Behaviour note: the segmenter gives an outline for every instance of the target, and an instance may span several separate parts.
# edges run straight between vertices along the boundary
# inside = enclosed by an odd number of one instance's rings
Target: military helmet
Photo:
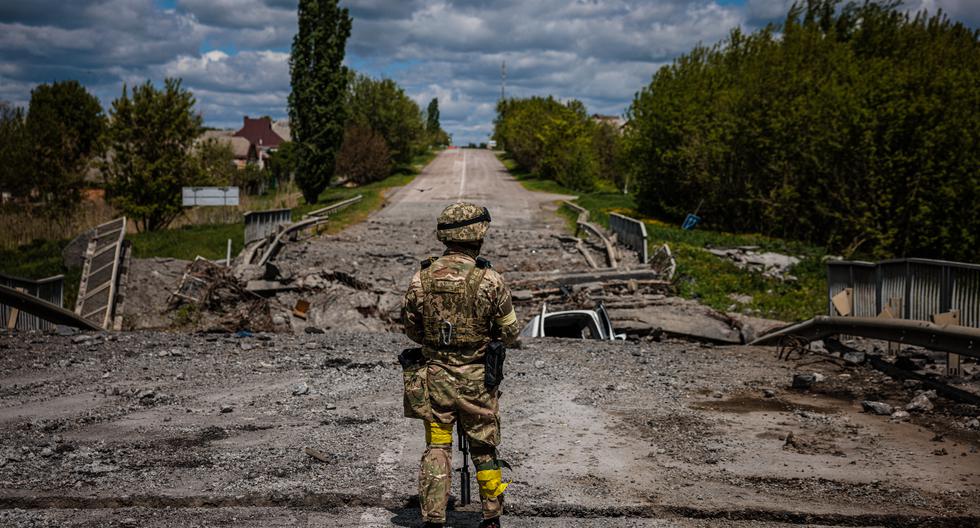
[[[465,202],[457,202],[445,208],[438,218],[437,233],[437,239],[445,243],[456,242],[476,242],[483,239],[488,229],[491,220],[489,212],[486,207],[481,207]]]

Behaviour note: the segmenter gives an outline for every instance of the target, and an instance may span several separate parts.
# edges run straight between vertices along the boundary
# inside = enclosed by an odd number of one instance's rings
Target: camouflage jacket
[[[510,292],[499,273],[488,267],[479,269],[474,258],[462,253],[448,252],[414,275],[404,299],[402,321],[405,333],[412,340],[423,345],[423,353],[428,360],[451,365],[464,365],[482,361],[487,344],[492,340],[499,339],[509,346],[515,342],[519,331],[517,319],[513,309]]]

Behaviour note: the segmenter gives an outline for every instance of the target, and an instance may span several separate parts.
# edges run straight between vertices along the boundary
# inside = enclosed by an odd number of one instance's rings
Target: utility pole
[[[506,62],[502,60],[501,71],[501,94],[500,99],[501,101],[505,100],[506,75]]]

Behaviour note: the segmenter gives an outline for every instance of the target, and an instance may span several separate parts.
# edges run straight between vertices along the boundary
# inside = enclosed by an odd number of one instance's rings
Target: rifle
[[[457,420],[457,432],[459,443],[459,449],[462,453],[463,463],[460,469],[460,504],[464,506],[470,504],[470,492],[471,476],[469,468],[469,440],[461,424],[461,421]]]

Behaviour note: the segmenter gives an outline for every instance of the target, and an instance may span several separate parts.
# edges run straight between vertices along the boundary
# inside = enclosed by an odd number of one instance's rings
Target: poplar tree
[[[347,110],[344,103],[349,77],[348,69],[343,65],[346,43],[351,31],[351,18],[347,9],[338,7],[338,0],[300,0],[298,7],[298,31],[293,41],[290,60],[291,90],[288,101],[292,139],[296,146],[296,180],[307,203],[315,203],[320,193],[326,188],[334,174],[336,157],[343,141]]]
[[[426,129],[429,134],[433,134],[439,131],[441,127],[440,124],[440,115],[438,102],[438,98],[433,98],[430,102],[427,108],[427,112]]]

